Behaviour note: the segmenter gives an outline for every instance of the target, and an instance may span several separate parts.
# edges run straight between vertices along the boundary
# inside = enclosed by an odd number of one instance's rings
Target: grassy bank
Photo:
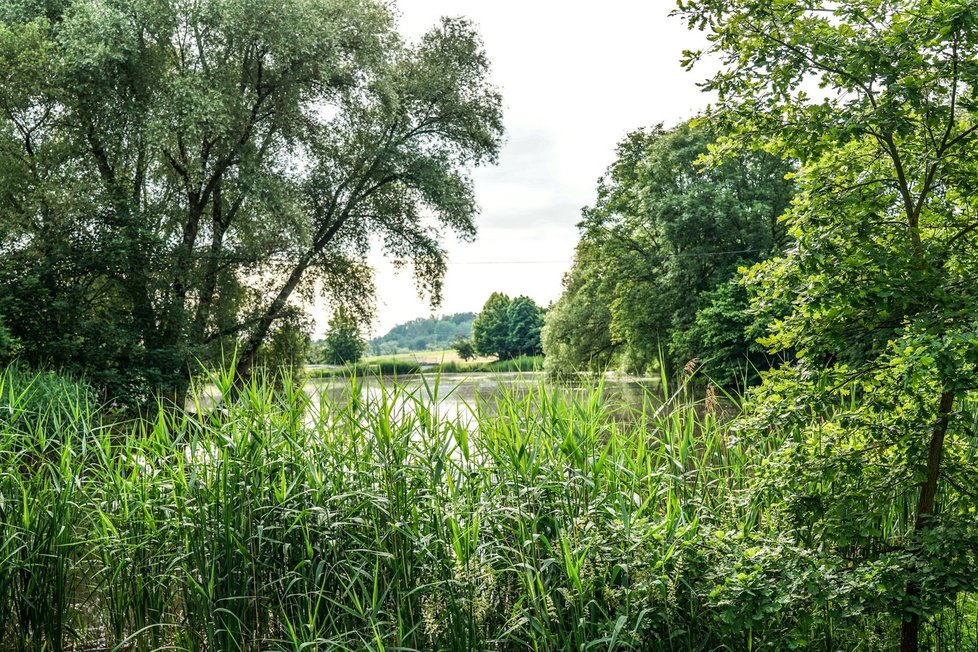
[[[392,361],[413,362],[423,366],[454,362],[464,362],[455,349],[443,349],[441,350],[409,351],[372,356],[365,356],[361,359],[361,363],[367,364]],[[495,357],[478,357],[473,361],[482,362],[492,362]]]
[[[255,383],[226,411],[168,411],[151,422],[105,425],[80,388],[50,376],[35,378],[9,371],[0,375],[0,559],[0,636],[4,649],[231,650],[621,650],[888,649],[893,623],[858,609],[845,618],[825,618],[816,588],[804,586],[814,562],[766,530],[764,500],[748,500],[750,481],[770,452],[783,444],[777,435],[736,438],[715,414],[678,393],[665,403],[653,397],[623,420],[609,417],[623,408],[604,397],[602,389],[572,397],[539,384],[476,406],[477,427],[437,419],[430,406],[448,389],[434,380],[413,394],[391,383],[380,395],[361,393],[354,377],[347,398],[334,402]]]
[[[543,371],[543,356],[521,356],[506,360],[487,359],[471,361],[445,360],[434,362],[427,362],[407,357],[367,358],[356,364],[335,368],[307,368],[307,377],[314,378],[341,377],[354,375],[365,376],[391,376],[417,374],[422,372],[433,375],[444,373],[526,373]]]

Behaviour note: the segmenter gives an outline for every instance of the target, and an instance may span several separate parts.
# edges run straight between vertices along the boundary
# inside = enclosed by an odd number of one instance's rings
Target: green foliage
[[[511,301],[507,295],[495,291],[488,298],[481,311],[473,322],[472,336],[474,348],[480,355],[504,357],[509,347],[509,308]]]
[[[406,376],[426,374],[437,378],[440,374],[528,374],[544,371],[544,356],[518,356],[503,360],[465,362],[453,361],[441,362],[424,366],[414,361],[393,359],[385,360],[376,360],[350,365],[337,369],[314,369],[308,372],[308,377],[317,378],[328,378],[352,376]]]
[[[468,170],[495,159],[502,131],[500,95],[488,81],[489,65],[474,28],[462,19],[444,19],[413,44],[403,42],[396,29],[394,7],[378,0],[208,0],[192,3],[157,0],[67,0],[47,3],[0,2],[0,247],[0,308],[28,363],[57,365],[90,378],[105,395],[143,403],[157,391],[181,400],[192,372],[219,359],[222,351],[239,350],[238,376],[246,377],[259,351],[297,299],[309,300],[318,287],[366,318],[373,308],[372,272],[363,261],[373,241],[391,258],[412,263],[420,292],[437,302],[445,269],[442,233],[473,238],[476,207]]]
[[[542,353],[540,340],[543,321],[543,311],[533,300],[525,296],[520,296],[513,299],[502,293],[494,292],[489,298],[473,323],[472,340],[476,352],[484,356],[496,356],[501,360],[523,355],[538,355]]]
[[[650,393],[629,408],[599,387],[573,391],[525,382],[472,406],[472,416],[438,417],[438,401],[453,392],[432,376],[413,386],[339,381],[317,399],[292,387],[253,382],[220,411],[206,409],[214,397],[193,392],[197,411],[167,410],[151,421],[104,426],[92,405],[62,393],[60,406],[25,412],[14,388],[41,382],[21,373],[15,382],[8,371],[0,376],[0,493],[4,498],[4,518],[0,520],[0,638],[13,650],[69,650],[101,646],[137,649],[352,649],[645,650],[892,650],[886,617],[831,580],[844,566],[823,567],[823,560],[788,537],[762,539],[743,530],[742,523],[774,517],[768,506],[742,500],[750,479],[786,441],[773,432],[752,440],[732,436],[717,413],[691,402],[681,390],[666,404]],[[962,602],[944,610],[945,624],[926,630],[951,650],[975,646],[975,607]],[[863,579],[865,587],[887,581],[887,568]],[[230,373],[214,379],[219,391],[230,392]],[[60,428],[47,428],[56,412]]]
[[[392,354],[404,351],[410,352],[432,350],[443,350],[451,347],[456,338],[471,338],[472,324],[476,316],[474,313],[458,313],[439,317],[419,318],[393,327],[387,334],[370,340],[367,348],[376,355]]]
[[[471,340],[465,337],[457,336],[452,343],[452,349],[456,351],[459,356],[463,361],[467,361],[477,356],[474,346]]]
[[[610,368],[620,344],[613,339],[611,333],[612,314],[608,299],[614,290],[615,279],[609,276],[606,266],[597,263],[601,248],[583,238],[577,245],[574,264],[564,278],[564,291],[547,313],[541,334],[542,348],[546,355],[546,367],[549,374],[563,375],[586,370],[604,370]]]
[[[799,195],[784,219],[798,245],[751,271],[750,280],[761,288],[757,306],[786,301],[792,310],[772,323],[766,343],[773,351],[796,351],[796,360],[766,377],[745,426],[756,432],[773,426],[791,433],[792,441],[771,460],[764,487],[784,531],[819,560],[830,588],[902,622],[899,647],[906,652],[919,649],[921,626],[976,589],[978,525],[973,488],[978,471],[975,461],[974,380],[978,358],[976,276],[978,272],[978,237],[974,216],[977,164],[978,19],[971,2],[951,1],[773,3],[762,7],[750,0],[691,0],[678,9],[692,26],[712,31],[711,51],[725,65],[706,85],[718,98],[712,119],[730,133],[715,153],[723,157],[753,144],[799,161]],[[821,86],[817,99],[803,91],[815,81]]]
[[[0,367],[0,422],[7,428],[27,427],[46,436],[57,437],[60,429],[73,425],[90,425],[94,407],[92,390],[89,384],[52,371],[31,371],[20,364]]]
[[[543,370],[544,361],[544,357],[540,355],[518,355],[514,357],[502,360],[498,360],[487,363],[474,368],[474,370],[479,370],[500,373],[523,373],[538,372]]]
[[[322,349],[322,361],[327,364],[339,365],[357,362],[362,356],[366,347],[365,341],[361,334],[360,325],[355,316],[343,306],[339,306],[334,313],[329,322]]]
[[[738,268],[780,252],[789,240],[777,219],[790,202],[794,185],[784,177],[791,167],[768,154],[750,153],[709,166],[702,162],[716,136],[704,123],[691,123],[667,130],[661,126],[631,134],[618,148],[618,158],[599,185],[596,205],[585,210],[573,269],[565,279],[565,291],[551,314],[545,340],[552,371],[600,370],[615,362],[630,372],[646,372],[663,357],[670,373],[693,359],[708,361],[710,376],[727,381],[741,379],[746,360],[764,366],[765,359],[753,353],[747,329],[753,325],[749,318],[725,323],[733,329],[725,338],[723,355],[718,355],[702,337],[709,334],[693,328],[700,310],[747,311],[746,295],[728,292],[723,298],[724,306],[711,306],[712,292],[738,276]]]
[[[531,298],[524,296],[519,296],[512,300],[507,311],[508,333],[508,357],[542,355],[541,339],[541,331],[544,319],[543,312]]]
[[[748,290],[741,278],[734,278],[701,296],[702,308],[697,311],[693,324],[686,330],[674,333],[672,339],[675,350],[697,352],[706,357],[698,358],[697,373],[719,387],[744,387],[757,385],[760,372],[774,366],[785,357],[785,353],[771,354],[757,340],[765,335],[770,321],[765,316],[773,312],[779,316],[789,312],[783,304],[765,311],[751,310]]]
[[[384,360],[366,365],[358,365],[355,370],[359,373],[386,376],[408,375],[419,373],[421,370],[419,365],[414,362],[395,360]]]
[[[306,321],[295,318],[287,320],[280,321],[266,343],[259,349],[258,364],[266,373],[275,378],[297,380],[301,378],[306,364],[311,354],[311,339],[309,333],[311,324]]]
[[[0,317],[0,364],[6,364],[10,362],[18,351],[18,344],[4,324],[2,317]]]
[[[326,369],[321,368],[310,370],[307,375],[311,378],[329,378],[387,376],[405,376],[421,373],[421,366],[414,361],[390,359],[359,363],[348,364],[340,368]]]

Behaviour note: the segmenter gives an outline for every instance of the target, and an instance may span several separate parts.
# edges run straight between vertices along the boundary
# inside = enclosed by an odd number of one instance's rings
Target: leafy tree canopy
[[[57,3],[0,3],[0,277],[0,310],[30,363],[54,363],[88,375],[110,395],[140,398],[162,389],[180,400],[195,359],[239,347],[238,376],[246,378],[259,348],[282,318],[290,318],[318,287],[364,320],[372,312],[372,273],[363,260],[372,241],[396,261],[413,266],[419,291],[438,302],[445,263],[439,234],[451,230],[464,239],[474,237],[476,208],[468,169],[495,160],[502,132],[499,94],[488,82],[488,63],[476,33],[464,19],[445,19],[415,43],[404,44],[396,32],[392,6],[378,0],[205,0],[198,2],[151,0],[69,0]]]
[[[509,344],[509,308],[511,300],[505,293],[494,292],[489,297],[473,323],[473,345],[479,355],[490,356],[494,355],[502,358],[508,350]]]
[[[710,118],[728,133],[716,155],[727,157],[753,144],[800,162],[798,198],[783,220],[797,242],[781,256],[755,267],[750,278],[762,288],[757,305],[786,300],[791,312],[773,323],[766,343],[773,351],[795,350],[796,361],[768,375],[752,402],[755,428],[788,428],[792,436],[772,465],[767,490],[797,544],[818,555],[828,592],[850,591],[867,609],[890,613],[900,625],[900,649],[918,650],[922,626],[963,591],[974,591],[978,570],[978,516],[975,509],[974,373],[978,367],[978,225],[975,202],[978,173],[978,14],[968,0],[758,2],[754,0],[683,0],[677,10],[692,27],[710,31],[709,51],[723,66],[705,85],[719,98]],[[701,54],[689,53],[691,65]]]
[[[323,342],[322,354],[324,363],[338,365],[357,362],[361,358],[366,347],[366,343],[361,334],[359,322],[353,313],[341,305],[335,312],[329,322],[328,329]]]
[[[301,380],[303,369],[311,356],[311,339],[309,333],[313,324],[306,320],[294,319],[284,319],[277,322],[273,331],[259,350],[257,363],[277,381],[288,378],[294,381]]]
[[[607,265],[597,265],[599,247],[596,243],[582,239],[577,245],[574,264],[564,278],[564,291],[547,313],[541,336],[542,348],[546,355],[545,363],[548,373],[563,374],[586,370],[603,370],[611,367],[619,344],[611,336],[611,310],[608,299],[613,293],[615,280],[611,275]]]
[[[533,300],[525,296],[520,296],[513,299],[502,293],[494,292],[489,298],[473,323],[472,342],[477,353],[486,356],[496,356],[500,359],[508,359],[521,355],[539,355],[542,351],[540,339],[543,320],[543,311]]]
[[[565,281],[565,291],[548,319],[546,341],[551,370],[601,369],[615,359],[630,371],[645,372],[664,355],[666,364],[674,369],[697,357],[704,365],[706,374],[721,382],[729,382],[755,365],[766,366],[767,360],[753,348],[746,332],[747,321],[727,322],[733,328],[722,350],[703,339],[708,334],[691,330],[700,311],[711,307],[712,291],[738,276],[738,268],[779,252],[789,241],[778,218],[792,200],[793,184],[785,177],[792,167],[770,155],[747,152],[713,166],[700,163],[716,137],[704,123],[693,123],[666,130],[661,126],[632,133],[618,147],[618,157],[599,184],[597,204],[585,210],[574,266]],[[726,311],[746,311],[746,293],[725,295]]]
[[[510,357],[542,354],[541,337],[541,331],[543,323],[543,311],[533,300],[525,296],[519,296],[512,300],[507,310],[508,332],[508,353]]]

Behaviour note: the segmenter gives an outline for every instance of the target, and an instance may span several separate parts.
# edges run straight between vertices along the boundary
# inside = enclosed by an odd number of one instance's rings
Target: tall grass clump
[[[83,575],[75,572],[86,552],[82,546],[85,539],[83,489],[77,470],[83,463],[85,452],[84,440],[94,429],[94,411],[87,386],[49,372],[36,374],[16,367],[7,367],[0,375],[0,636],[10,650],[63,650],[75,625],[72,606]]]
[[[0,547],[0,638],[3,649],[212,650],[674,650],[773,649],[808,634],[811,649],[826,649],[817,609],[794,611],[791,583],[810,576],[803,556],[785,555],[780,572],[765,563],[778,551],[776,538],[760,542],[752,532],[765,529],[765,506],[748,491],[761,464],[782,443],[775,435],[751,438],[732,431],[714,402],[693,400],[681,387],[625,407],[600,386],[571,390],[546,386],[537,379],[470,406],[471,416],[447,413],[439,402],[456,390],[438,377],[424,377],[419,387],[368,384],[353,376],[341,398],[306,393],[294,383],[254,382],[234,393],[227,375],[195,390],[187,409],[160,409],[154,419],[104,425],[83,392],[30,410],[25,388],[46,380],[8,369],[0,375],[4,410],[0,428]],[[975,611],[972,603],[961,603],[959,624]]]

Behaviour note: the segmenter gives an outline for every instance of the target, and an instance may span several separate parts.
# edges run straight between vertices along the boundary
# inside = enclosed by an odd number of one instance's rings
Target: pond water
[[[543,373],[476,373],[472,374],[406,375],[395,378],[361,377],[354,380],[342,377],[307,380],[304,390],[313,397],[325,394],[330,400],[342,405],[348,400],[354,381],[358,387],[361,397],[368,402],[394,398],[393,410],[403,415],[413,413],[416,401],[421,403],[444,419],[459,419],[464,423],[471,423],[478,406],[491,411],[499,398],[505,394],[520,396],[541,388],[555,389],[568,398],[584,396],[600,386],[608,405],[626,410],[630,407],[639,408],[651,398],[654,403],[660,392],[657,379],[614,376],[595,378],[583,378],[555,383],[547,379]],[[391,394],[395,383],[400,391]]]

